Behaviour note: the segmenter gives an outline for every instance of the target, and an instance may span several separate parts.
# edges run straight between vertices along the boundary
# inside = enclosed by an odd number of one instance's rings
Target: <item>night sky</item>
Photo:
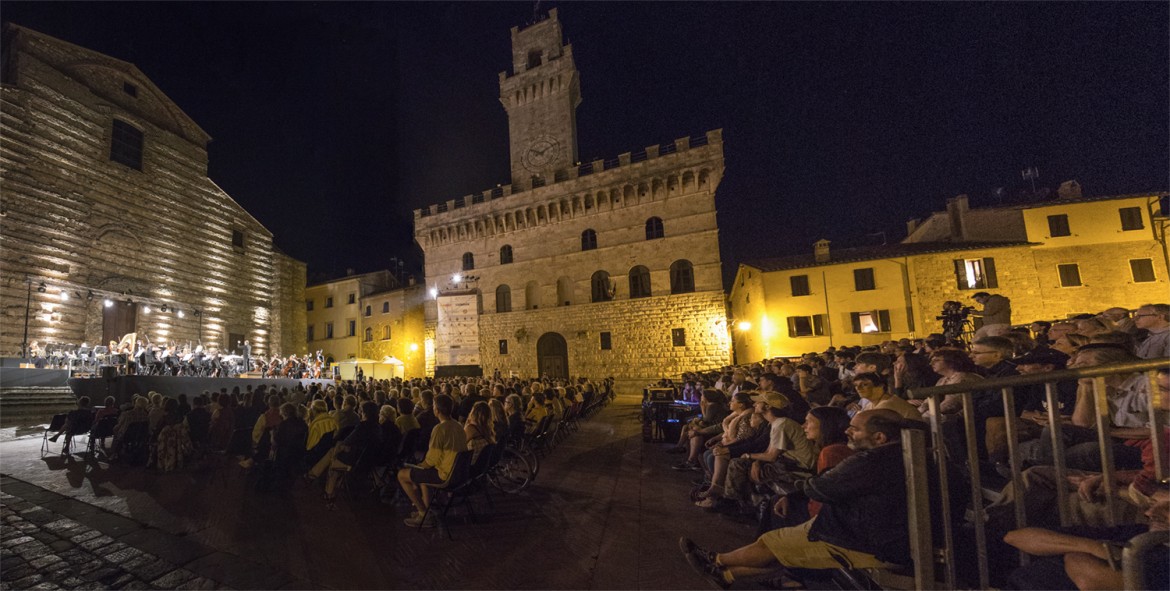
[[[605,158],[715,128],[724,128],[726,173],[717,195],[725,278],[744,260],[805,252],[821,237],[841,248],[903,238],[906,219],[944,208],[944,199],[967,192],[974,207],[1016,201],[1025,187],[1019,170],[1037,166],[1042,186],[1076,178],[1090,196],[1170,189],[1168,3],[541,3],[541,10],[556,6],[581,74],[583,102],[577,113],[581,161]],[[532,3],[30,3],[5,0],[1,18],[135,64],[211,136],[209,176],[274,233],[278,247],[309,265],[310,279],[390,267],[390,257],[404,257],[421,277],[421,256],[411,237],[412,209],[508,183],[507,119],[498,99],[498,72],[510,67],[510,27],[533,21]]]

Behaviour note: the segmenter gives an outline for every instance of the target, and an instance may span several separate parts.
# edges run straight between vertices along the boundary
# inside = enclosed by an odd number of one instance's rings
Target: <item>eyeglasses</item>
[[[979,355],[986,354],[995,353],[998,351],[978,351],[972,350],[971,352],[970,350],[970,355]]]

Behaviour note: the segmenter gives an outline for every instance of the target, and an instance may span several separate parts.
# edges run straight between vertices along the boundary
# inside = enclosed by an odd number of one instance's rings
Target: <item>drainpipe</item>
[[[829,303],[827,285],[826,275],[825,271],[822,271],[822,282],[825,304],[826,329],[829,337],[830,347],[834,347],[833,334],[831,326],[831,317],[829,309]]]

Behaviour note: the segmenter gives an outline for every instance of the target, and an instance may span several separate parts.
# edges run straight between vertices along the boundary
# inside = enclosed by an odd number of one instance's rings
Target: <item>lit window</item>
[[[985,289],[998,287],[995,269],[994,258],[988,257],[979,259],[960,259],[954,260],[955,271],[958,289]]]
[[[382,333],[382,340],[391,340],[391,326],[388,324],[383,326]]]
[[[850,313],[852,329],[852,332],[856,334],[863,334],[883,332],[891,332],[891,326],[889,310],[878,310],[876,311],[856,312]]]

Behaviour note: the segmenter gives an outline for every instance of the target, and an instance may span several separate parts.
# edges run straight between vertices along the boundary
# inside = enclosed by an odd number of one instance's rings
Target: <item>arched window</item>
[[[463,254],[462,261],[462,270],[467,271],[474,269],[474,258],[472,253],[468,252]]]
[[[366,305],[364,311],[364,316],[368,317],[371,316],[372,312],[372,307],[368,305]]]
[[[592,229],[586,229],[581,235],[581,250],[583,251],[592,250],[597,248],[597,237],[596,232]]]
[[[605,271],[598,271],[593,274],[591,279],[592,293],[592,302],[604,302],[613,300],[614,293],[609,274]]]
[[[499,260],[500,258],[500,264],[509,264],[513,262],[513,251],[511,245],[505,245],[500,248]]]
[[[496,312],[499,313],[511,312],[512,310],[510,286],[506,285],[499,285],[496,290]]]
[[[670,268],[671,294],[691,293],[695,291],[693,271],[693,265],[687,260],[680,260],[673,262]]]
[[[364,332],[364,341],[369,342],[373,340],[373,333],[372,328],[367,327]]]
[[[629,297],[634,298],[651,297],[651,286],[650,273],[647,267],[639,265],[632,268],[629,272]]]
[[[388,301],[384,302],[383,301],[382,309],[382,313],[385,314],[390,312],[390,305]]]
[[[664,232],[662,220],[657,217],[650,217],[645,224],[645,235],[647,241],[664,237]]]

